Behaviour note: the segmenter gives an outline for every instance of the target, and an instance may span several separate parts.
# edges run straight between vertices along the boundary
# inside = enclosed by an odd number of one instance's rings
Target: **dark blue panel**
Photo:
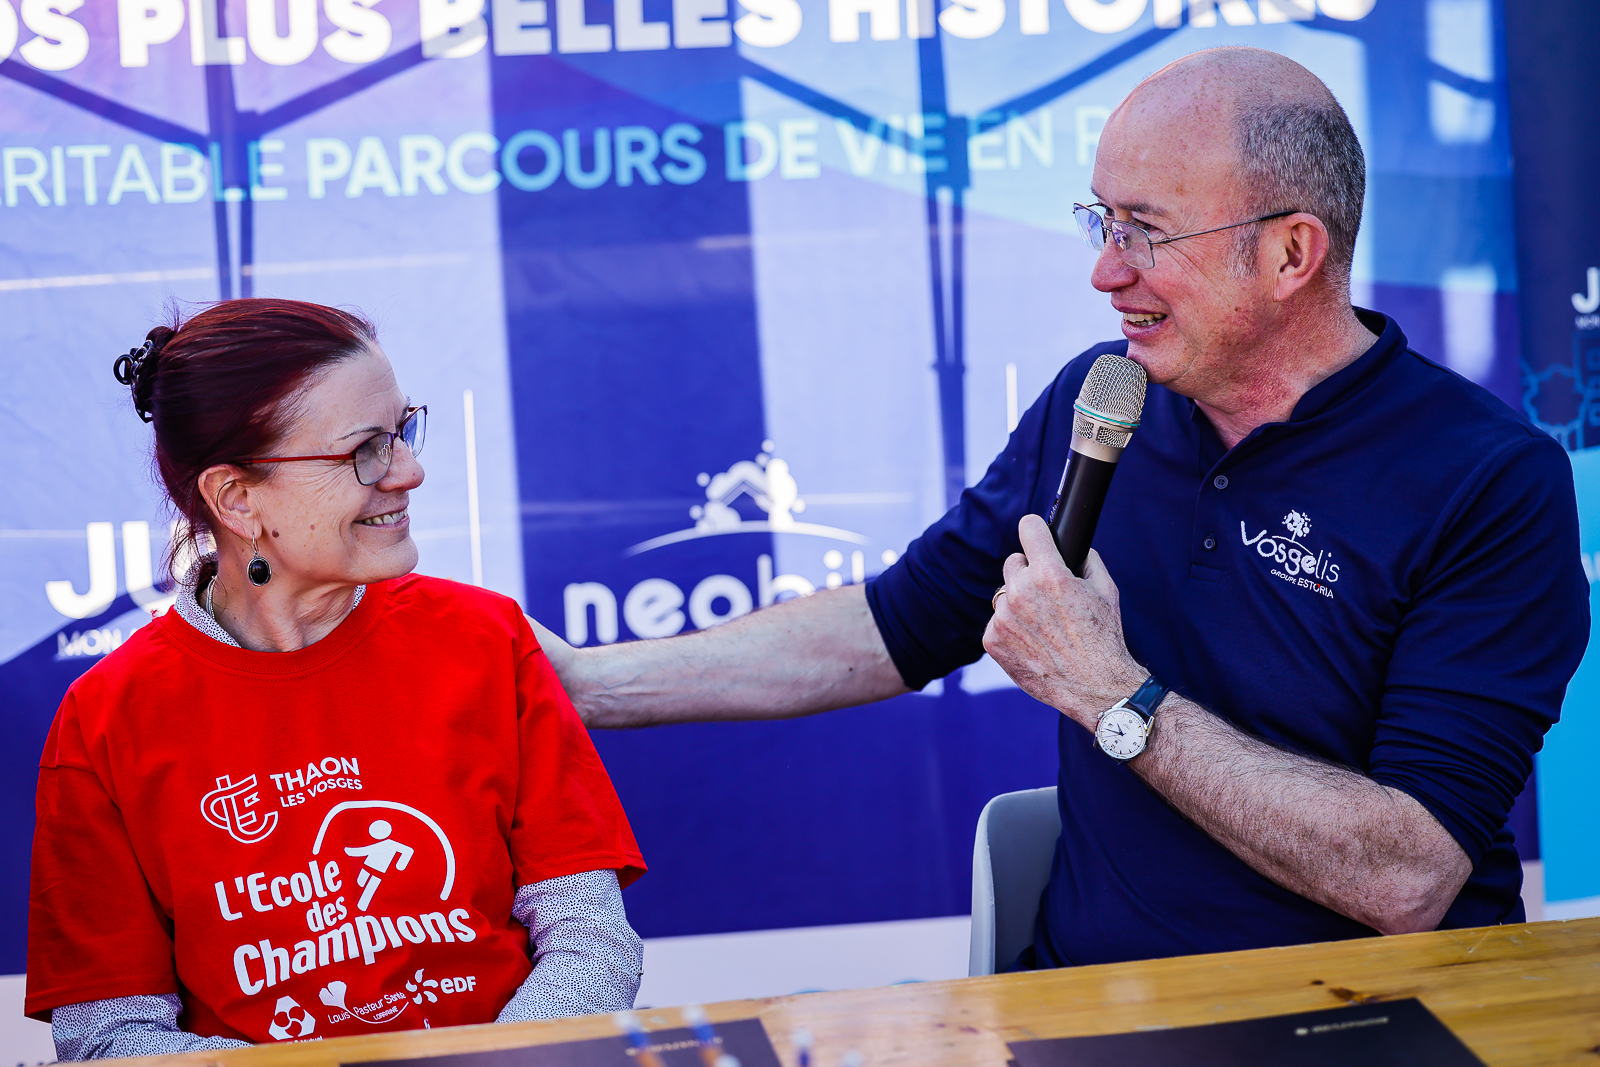
[[[1372,287],[1371,307],[1393,317],[1400,323],[1412,349],[1437,362],[1447,365],[1441,292],[1438,288],[1378,283]],[[1500,354],[1479,383],[1514,408],[1521,409],[1523,382],[1512,356],[1518,349],[1519,341],[1518,302],[1516,293],[1500,292],[1494,295],[1495,351]]]
[[[1513,129],[1523,359],[1528,413],[1572,449],[1600,446],[1600,361],[1589,354],[1600,353],[1600,305],[1590,306],[1590,271],[1600,264],[1600,217],[1592,208],[1600,162],[1600,141],[1595,136],[1594,102],[1600,99],[1600,10],[1589,4],[1567,3],[1520,8],[1504,29],[1512,81],[1510,99]]]
[[[765,438],[751,260],[746,237],[750,227],[744,186],[723,181],[721,127],[710,125],[694,148],[705,155],[707,176],[691,184],[649,184],[636,172],[627,187],[619,185],[613,153],[611,179],[593,189],[578,189],[565,176],[539,192],[502,184],[499,193],[513,403],[516,422],[528,609],[540,618],[560,618],[564,583],[602,577],[612,584],[662,576],[690,588],[729,547],[723,538],[704,551],[675,553],[675,573],[621,563],[624,548],[661,532],[664,518],[684,525],[698,471],[721,471],[731,456],[757,455]],[[596,171],[595,132],[642,125],[657,135],[687,118],[550,57],[500,58],[493,63],[496,134],[504,144],[522,130],[542,130],[560,143],[574,129],[584,172]],[[705,75],[697,53],[674,52],[640,58],[682,68],[686,81]],[[727,115],[738,114],[737,82],[720,86]],[[524,170],[537,172],[545,161],[536,148],[522,154]]]
[[[0,864],[7,876],[0,878],[0,974],[17,974],[25,970],[30,857],[34,823],[35,796],[40,758],[55,711],[73,681],[100,660],[87,657],[59,658],[57,634],[52,634],[43,641],[0,665],[0,735],[5,741],[0,750]],[[76,621],[61,628],[62,635],[103,627],[134,607],[126,593],[98,616]]]
[[[1056,767],[1053,743],[1057,714],[1014,689],[969,696],[948,683],[943,696],[907,696],[868,707],[777,723],[685,726],[595,737],[628,810],[651,871],[626,893],[630,919],[644,937],[966,914],[969,908],[973,830],[983,803],[998,793],[1053,784]]]

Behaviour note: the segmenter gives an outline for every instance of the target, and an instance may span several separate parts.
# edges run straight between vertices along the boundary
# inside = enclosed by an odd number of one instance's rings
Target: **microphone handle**
[[[1073,449],[1070,453],[1058,494],[1047,520],[1063,560],[1074,575],[1081,578],[1104,501],[1117,464],[1085,455]]]

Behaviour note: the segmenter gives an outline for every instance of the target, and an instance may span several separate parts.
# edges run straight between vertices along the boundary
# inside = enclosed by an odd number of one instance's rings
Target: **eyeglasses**
[[[414,456],[419,455],[424,445],[427,419],[427,406],[409,407],[398,432],[383,432],[375,435],[347,454],[259,458],[239,461],[241,465],[263,464],[315,460],[353,462],[357,479],[361,485],[370,486],[383,478],[390,470],[394,453],[394,443],[397,438],[405,443]]]
[[[1090,248],[1098,253],[1105,248],[1107,233],[1116,246],[1123,262],[1138,269],[1150,269],[1154,267],[1154,246],[1289,216],[1298,213],[1298,209],[1283,211],[1203,231],[1152,240],[1146,230],[1130,222],[1108,219],[1094,209],[1108,207],[1102,204],[1088,206],[1074,203],[1074,215],[1081,234]]]

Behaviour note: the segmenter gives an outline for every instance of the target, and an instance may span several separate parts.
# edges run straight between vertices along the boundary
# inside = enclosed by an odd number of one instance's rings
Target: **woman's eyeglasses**
[[[398,431],[378,433],[365,441],[352,452],[344,454],[258,458],[239,461],[241,465],[263,464],[313,460],[353,462],[357,479],[361,485],[370,486],[383,478],[391,468],[394,452],[394,443],[397,438],[405,443],[414,456],[421,453],[425,438],[427,410],[426,405],[408,408]]]

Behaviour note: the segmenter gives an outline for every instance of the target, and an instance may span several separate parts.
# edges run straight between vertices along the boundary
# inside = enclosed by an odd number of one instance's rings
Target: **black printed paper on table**
[[[448,1054],[437,1056],[361,1063],[358,1067],[414,1067],[425,1062],[431,1067],[632,1067],[640,1062],[629,1038],[620,1032],[616,1036],[519,1048]],[[742,1067],[782,1067],[759,1019],[744,1019],[713,1025],[719,1050],[737,1057]],[[700,1045],[689,1028],[648,1031],[649,1047],[666,1067],[705,1067]]]
[[[1015,1042],[1008,1045],[1017,1067],[1249,1067],[1350,1067],[1484,1067],[1483,1063],[1416,998],[1208,1025],[1128,1033]]]

